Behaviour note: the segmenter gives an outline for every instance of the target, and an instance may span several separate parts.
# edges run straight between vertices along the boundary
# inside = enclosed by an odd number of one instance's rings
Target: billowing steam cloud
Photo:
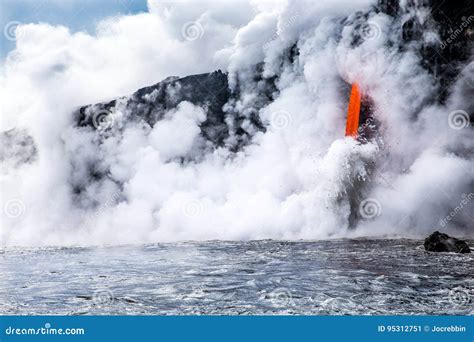
[[[400,41],[400,20],[413,14],[428,20],[430,11],[401,2],[401,16],[393,17],[374,9],[375,1],[322,1],[312,2],[243,2],[236,6],[221,0],[203,3],[149,1],[149,13],[107,19],[98,25],[97,34],[72,33],[66,28],[33,23],[17,27],[17,46],[2,66],[1,93],[2,121],[3,143],[9,146],[2,155],[2,244],[23,245],[129,243],[203,239],[319,239],[343,237],[391,235],[417,237],[436,229],[473,236],[474,142],[469,113],[473,113],[473,69],[466,65],[453,85],[446,100],[436,100],[441,92],[439,79],[423,67],[418,45],[438,39],[435,24],[414,42],[402,47]],[[136,119],[123,97],[111,113],[95,113],[94,128],[76,126],[74,113],[79,106],[133,93],[136,89],[172,77],[219,70],[227,71],[231,90],[240,92],[239,98],[226,104],[227,113],[239,113],[238,125],[250,134],[246,142],[235,149],[235,126],[224,144],[212,145],[202,136],[200,127],[208,115],[208,108],[183,101],[152,126]],[[379,135],[365,144],[343,137],[349,84],[356,81],[371,100]],[[272,79],[274,89],[269,101],[261,102],[261,83]],[[251,112],[255,109],[264,129],[252,128]],[[21,145],[27,139],[34,140],[34,147]],[[154,102],[153,92],[145,100]],[[229,126],[237,124],[227,117]]]

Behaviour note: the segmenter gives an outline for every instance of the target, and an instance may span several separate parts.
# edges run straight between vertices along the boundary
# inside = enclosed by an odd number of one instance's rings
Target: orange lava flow
[[[359,122],[361,103],[361,96],[359,88],[357,84],[353,82],[351,93],[348,109],[346,125],[346,129],[345,136],[351,136],[355,138],[357,137],[358,130],[359,126]]]

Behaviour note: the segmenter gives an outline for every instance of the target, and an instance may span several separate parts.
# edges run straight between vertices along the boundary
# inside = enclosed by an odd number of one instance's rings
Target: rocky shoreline
[[[436,231],[425,239],[424,244],[425,250],[432,252],[443,252],[466,253],[471,253],[470,247],[468,245],[465,241],[452,237],[446,234]]]

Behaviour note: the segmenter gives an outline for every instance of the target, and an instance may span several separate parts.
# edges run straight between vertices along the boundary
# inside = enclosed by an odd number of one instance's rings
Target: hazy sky
[[[56,25],[63,25],[69,27],[71,31],[86,31],[91,32],[99,20],[105,17],[123,14],[135,13],[147,10],[146,0],[0,0],[0,25],[2,29],[2,34],[0,38],[1,47],[0,54],[0,59],[2,59],[15,47],[15,42],[7,39],[6,35],[4,32],[9,23],[13,22],[28,23],[35,23],[44,22]]]

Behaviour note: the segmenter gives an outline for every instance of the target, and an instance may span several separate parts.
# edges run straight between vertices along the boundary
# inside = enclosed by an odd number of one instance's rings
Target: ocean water
[[[86,315],[107,314],[154,315],[225,314],[235,315],[246,314],[371,315],[395,314],[472,315],[474,305],[473,254],[431,253],[424,251],[421,240],[341,240],[306,242],[286,242],[269,240],[242,242],[211,241],[174,243],[133,246],[74,248],[6,248],[0,249],[0,314],[47,314]]]

